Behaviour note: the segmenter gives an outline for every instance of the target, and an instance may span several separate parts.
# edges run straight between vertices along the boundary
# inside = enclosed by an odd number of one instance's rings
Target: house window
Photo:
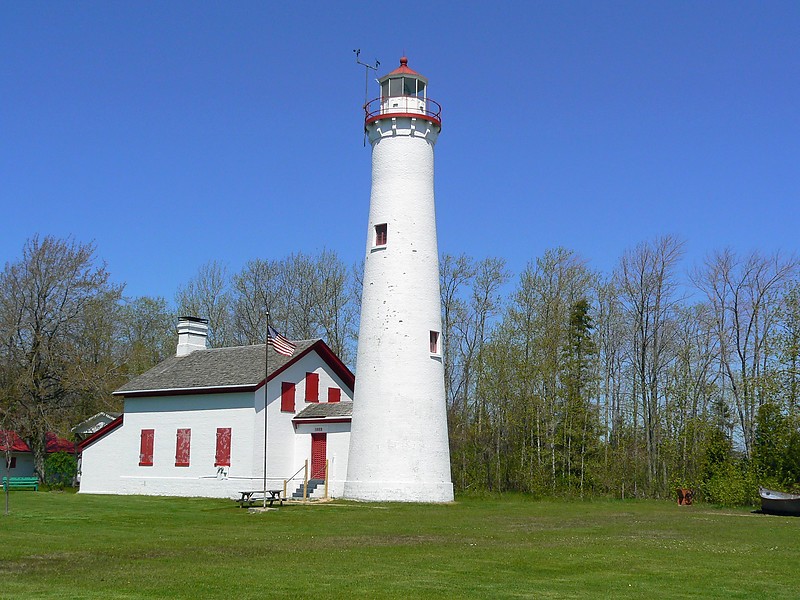
[[[328,388],[328,402],[331,403],[340,402],[341,398],[341,390],[338,388]]]
[[[7,467],[8,469],[12,469],[16,468],[16,457],[12,456],[7,462]]]
[[[387,223],[375,225],[375,246],[385,246],[387,243]]]
[[[188,467],[190,462],[190,451],[191,429],[186,428],[184,429],[178,429],[176,437],[176,458],[175,467]]]
[[[153,466],[154,433],[154,429],[142,429],[140,436],[140,447],[139,466]]]
[[[430,354],[439,354],[440,350],[439,349],[439,332],[435,331],[430,331]]]
[[[291,382],[282,382],[281,399],[281,412],[295,412],[295,384]]]
[[[216,433],[216,447],[215,462],[214,466],[230,466],[231,440],[231,428],[217,428]]]
[[[319,402],[319,374],[315,373],[306,373],[305,382],[305,402]]]

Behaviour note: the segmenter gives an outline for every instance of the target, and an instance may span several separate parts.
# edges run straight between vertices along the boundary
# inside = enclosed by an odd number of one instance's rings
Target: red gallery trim
[[[396,118],[405,118],[420,119],[428,121],[437,125],[441,128],[441,120],[431,116],[418,113],[385,113],[370,117],[365,120],[365,126],[380,120],[384,120]]]

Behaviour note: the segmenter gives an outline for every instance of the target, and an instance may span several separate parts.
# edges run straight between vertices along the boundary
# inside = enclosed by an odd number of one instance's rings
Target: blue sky
[[[440,252],[504,257],[515,274],[547,248],[563,246],[576,250],[595,267],[608,273],[626,248],[664,233],[686,240],[686,269],[716,248],[797,251],[800,226],[800,2],[527,2],[391,3],[5,2],[0,9],[0,199],[0,262],[17,259],[25,240],[36,233],[93,241],[116,281],[126,282],[129,296],[160,295],[168,298],[208,260],[221,260],[236,272],[248,259],[333,249],[348,263],[360,261],[365,247],[370,178],[370,152],[362,144],[364,69],[355,64],[355,47],[365,61],[381,60],[380,75],[394,69],[405,52],[410,66],[429,78],[429,95],[443,104],[443,131],[436,148],[436,193]]]

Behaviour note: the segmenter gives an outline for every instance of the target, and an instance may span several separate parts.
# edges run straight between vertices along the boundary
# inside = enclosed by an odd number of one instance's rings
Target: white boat
[[[759,494],[761,498],[762,506],[762,512],[770,514],[783,515],[800,516],[800,495],[787,493],[771,490],[764,488],[759,488]]]

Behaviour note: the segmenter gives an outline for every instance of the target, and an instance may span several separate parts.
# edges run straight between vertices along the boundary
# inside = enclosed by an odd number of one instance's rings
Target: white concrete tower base
[[[434,147],[440,128],[439,122],[407,115],[387,116],[366,124],[372,148],[372,185],[357,359],[357,382],[355,390],[347,479],[344,485],[344,498],[367,501],[446,502],[453,501],[441,343],[431,349],[431,332],[441,335],[441,315],[434,199]],[[386,241],[379,234],[385,224]]]

